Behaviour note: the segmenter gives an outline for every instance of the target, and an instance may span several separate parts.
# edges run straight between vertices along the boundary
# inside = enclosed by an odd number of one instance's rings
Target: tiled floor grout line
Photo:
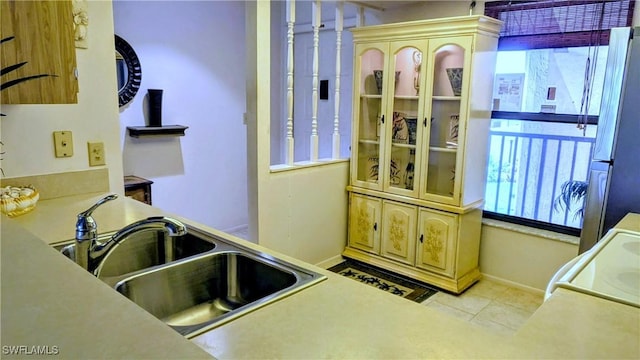
[[[476,314],[473,317],[470,321],[472,321],[475,319],[477,319],[481,312],[494,302],[501,304],[502,306],[506,306],[511,307],[517,309],[517,308],[507,304],[494,300],[493,300],[488,304]],[[507,327],[515,331],[519,330],[518,329],[513,327],[508,324],[505,324],[501,322],[495,321],[491,319],[487,320],[496,324]]]
[[[456,295],[444,293],[437,294],[430,300],[426,300],[423,304],[447,315],[459,318],[492,331],[514,334],[530,316],[534,313],[536,308],[543,302],[541,297],[531,293],[487,280],[483,280],[479,283],[461,295]]]

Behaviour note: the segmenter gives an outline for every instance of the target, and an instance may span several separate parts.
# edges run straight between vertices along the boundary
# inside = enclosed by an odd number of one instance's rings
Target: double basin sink
[[[188,226],[187,235],[169,238],[163,230],[147,230],[136,233],[117,244],[98,266],[95,275],[130,300],[186,337],[190,338],[305,288],[325,279],[323,275],[300,267],[269,255]],[[73,259],[74,245],[56,246],[62,253]],[[102,239],[108,239],[112,234],[103,234]]]

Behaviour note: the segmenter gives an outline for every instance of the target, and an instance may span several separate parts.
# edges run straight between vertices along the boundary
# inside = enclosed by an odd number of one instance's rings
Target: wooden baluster
[[[340,1],[336,3],[335,27],[336,37],[336,68],[335,88],[334,111],[334,123],[333,140],[332,159],[340,159],[340,142],[339,119],[340,106],[341,68],[341,53],[344,7],[344,3]]]
[[[294,147],[293,124],[293,105],[294,95],[293,91],[294,83],[294,47],[293,43],[294,39],[295,11],[295,0],[287,0],[286,7],[287,35],[287,43],[288,47],[287,56],[287,103],[286,144],[287,147],[286,160],[287,165],[293,165],[294,159]]]
[[[318,70],[319,32],[321,25],[321,0],[315,0],[312,5],[313,48],[313,58],[312,81],[312,113],[311,126],[310,149],[310,161],[314,162],[318,160],[318,129],[317,118],[318,96]]]

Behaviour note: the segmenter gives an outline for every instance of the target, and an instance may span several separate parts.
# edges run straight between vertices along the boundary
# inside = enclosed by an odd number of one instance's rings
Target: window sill
[[[579,237],[564,234],[552,231],[540,229],[532,227],[500,221],[499,220],[483,218],[482,223],[483,225],[507,230],[528,235],[540,237],[545,239],[567,243],[574,245],[578,245],[580,240]]]

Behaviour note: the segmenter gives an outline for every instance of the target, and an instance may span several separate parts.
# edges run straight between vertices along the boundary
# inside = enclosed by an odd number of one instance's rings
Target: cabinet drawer
[[[139,189],[135,189],[126,191],[125,195],[134,199],[141,202],[148,203],[150,202],[149,195],[143,188],[137,188]]]
[[[153,184],[153,181],[131,175],[129,175],[124,177],[125,196],[130,197],[134,199],[152,206],[151,184]]]

